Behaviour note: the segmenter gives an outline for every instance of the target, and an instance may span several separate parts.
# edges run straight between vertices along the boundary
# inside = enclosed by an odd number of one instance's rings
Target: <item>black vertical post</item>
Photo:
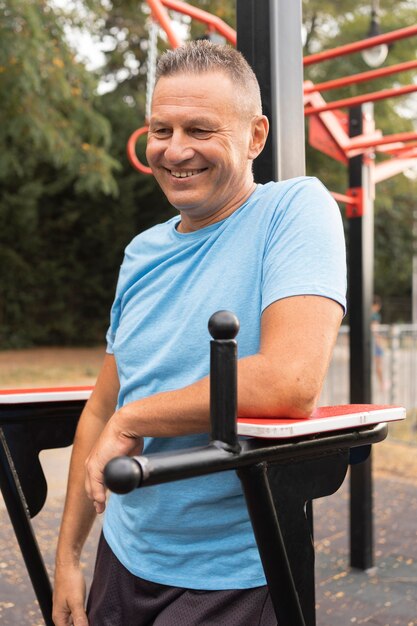
[[[237,472],[242,484],[247,505],[263,566],[276,616],[280,626],[306,626],[297,590],[295,586],[292,572],[275,507],[270,487],[266,462],[239,468]]]
[[[237,344],[234,339],[239,330],[239,322],[237,317],[229,311],[218,311],[211,316],[208,323],[209,331],[212,337],[210,356],[210,407],[211,429],[211,440],[225,445],[226,449],[236,451],[240,450],[237,434]]]
[[[26,504],[22,496],[21,489],[13,464],[9,448],[2,428],[0,428],[0,485],[2,494],[27,568],[39,605],[46,626],[53,626],[52,615],[52,588],[47,571],[34,534]]]
[[[253,69],[260,85],[263,111],[270,121],[270,132],[264,149],[254,162],[254,175],[256,183],[266,183],[276,179],[276,153],[272,142],[273,130],[272,107],[270,69],[271,64],[270,57],[270,29],[269,0],[237,0],[236,6],[237,16],[237,46]]]
[[[371,302],[373,290],[373,219],[371,208],[364,192],[364,214],[349,218],[348,284],[350,331],[350,402],[354,404],[371,403],[371,339],[370,320]],[[364,570],[373,567],[372,470],[371,455],[366,461],[352,466],[350,474],[350,559],[352,567]],[[363,155],[349,159],[349,188],[363,188],[365,183],[363,179]],[[349,119],[349,135],[353,137],[362,134],[363,124],[363,115],[362,106],[350,108]]]
[[[303,98],[303,75],[301,29],[301,0],[237,0],[237,46],[253,69],[260,85],[263,111],[270,121],[270,133],[265,147],[254,163],[254,175],[256,183],[265,183],[305,175],[305,152]]]

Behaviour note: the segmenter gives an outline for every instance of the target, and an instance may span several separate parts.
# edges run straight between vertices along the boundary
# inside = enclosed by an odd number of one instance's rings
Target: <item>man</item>
[[[55,626],[133,626],[276,625],[275,619],[240,485],[234,471],[147,488],[124,496],[111,496],[107,504],[102,470],[112,457],[140,452],[144,445],[148,453],[207,444],[209,427],[209,352],[208,317],[218,309],[230,309],[240,318],[238,377],[238,411],[241,416],[309,416],[317,401],[345,306],[345,253],[340,215],[334,202],[317,179],[303,178],[257,186],[253,180],[252,163],[264,147],[269,123],[262,114],[259,87],[251,69],[237,50],[199,40],[162,56],[159,63],[148,138],[147,159],[159,184],[180,215],[141,234],[127,247],[112,311],[107,353],[94,391],[81,417],[74,444],[67,498],[57,553],[54,604]],[[88,605],[89,623],[84,612],[84,585],[79,564],[81,549],[96,515],[106,510],[96,569]]]

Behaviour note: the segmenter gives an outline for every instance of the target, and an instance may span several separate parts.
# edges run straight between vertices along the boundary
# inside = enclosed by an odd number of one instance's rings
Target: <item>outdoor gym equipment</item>
[[[209,319],[209,330],[212,336],[210,351],[210,402],[211,436],[207,446],[170,453],[114,458],[105,468],[105,483],[114,493],[125,494],[136,488],[195,477],[226,470],[236,470],[241,483],[279,626],[315,626],[314,554],[311,521],[306,513],[306,505],[315,498],[329,495],[338,489],[343,482],[349,463],[349,450],[360,447],[360,462],[369,454],[370,444],[383,440],[387,433],[387,424],[377,422],[404,419],[405,411],[402,407],[365,405],[321,408],[308,419],[237,419],[237,345],[235,339],[239,326],[236,316],[228,311],[219,311]],[[257,438],[239,439],[238,433],[251,436],[255,434]]]
[[[222,311],[211,318],[210,331],[212,335],[210,383],[211,407],[211,441],[207,447],[179,452],[174,455],[152,455],[112,461],[107,470],[107,482],[116,492],[123,492],[142,486],[220,471],[236,469],[242,484],[268,582],[281,626],[314,625],[314,553],[311,528],[311,512],[306,516],[305,504],[316,498],[331,494],[342,484],[348,467],[350,450],[356,450],[357,461],[365,458],[368,445],[384,440],[387,433],[387,421],[404,418],[405,410],[400,407],[364,405],[319,408],[310,419],[236,419],[237,395],[236,343],[234,339],[238,326],[234,315]],[[47,485],[38,456],[41,450],[71,446],[79,416],[91,393],[92,387],[59,387],[61,388],[0,390],[0,487],[46,626],[52,626],[52,588],[31,522],[45,504]],[[255,436],[249,439],[238,439],[238,433]]]

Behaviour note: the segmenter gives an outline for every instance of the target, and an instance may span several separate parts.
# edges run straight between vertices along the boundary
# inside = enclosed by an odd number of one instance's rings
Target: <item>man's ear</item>
[[[262,151],[265,145],[269,130],[269,121],[265,115],[255,116],[251,122],[251,139],[249,147],[248,156],[249,160],[254,160]]]

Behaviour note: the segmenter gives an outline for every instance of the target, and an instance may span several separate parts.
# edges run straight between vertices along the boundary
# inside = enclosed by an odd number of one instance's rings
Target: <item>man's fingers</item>
[[[106,503],[106,488],[103,479],[103,472],[97,470],[98,464],[94,457],[90,456],[87,460],[85,465],[86,469],[85,487],[88,497],[93,501],[96,512],[99,514],[104,512]]]
[[[54,611],[52,616],[54,625],[57,626],[70,626],[72,625],[72,621],[71,614],[68,612]]]
[[[72,610],[58,611],[54,611],[53,616],[54,626],[88,626],[88,620],[86,614],[82,605],[73,608]]]
[[[88,626],[88,620],[85,612],[84,609],[79,610],[81,609],[75,610],[75,608],[72,614],[73,626]]]

